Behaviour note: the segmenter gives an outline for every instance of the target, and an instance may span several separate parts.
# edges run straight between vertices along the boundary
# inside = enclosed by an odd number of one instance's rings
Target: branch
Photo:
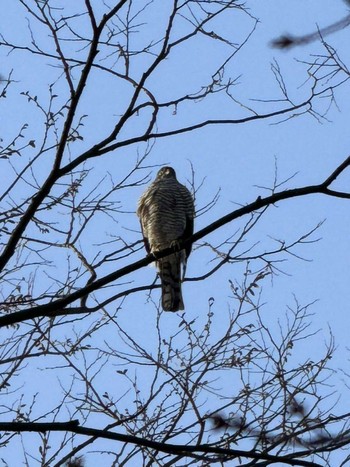
[[[75,433],[81,435],[118,441],[157,450],[165,453],[186,456],[196,453],[214,454],[232,458],[242,457],[259,460],[265,460],[271,463],[283,463],[287,465],[311,467],[321,467],[321,465],[313,462],[296,459],[298,453],[295,453],[295,457],[291,458],[290,455],[286,456],[277,456],[260,453],[251,450],[247,451],[235,449],[218,448],[207,444],[196,446],[166,443],[153,441],[140,437],[91,428],[81,427],[78,420],[73,420],[68,422],[42,423],[30,422],[26,423],[20,422],[0,422],[0,431],[23,432],[36,432],[61,431]]]
[[[156,253],[156,258],[152,253],[144,258],[128,265],[101,278],[64,297],[46,304],[5,315],[0,318],[0,327],[14,324],[41,316],[55,316],[57,313],[61,315],[64,314],[63,309],[70,304],[77,300],[85,297],[91,293],[131,273],[148,265],[157,259],[162,258],[174,252],[173,246]],[[350,166],[350,155],[333,172],[323,183],[299,188],[292,189],[273,194],[264,198],[258,197],[255,201],[232,212],[224,216],[205,227],[184,241],[179,242],[179,249],[185,248],[200,239],[217,230],[227,224],[241,217],[283,200],[300,197],[312,194],[323,194],[329,196],[342,197],[350,199],[350,194],[333,191],[328,188],[344,170]]]
[[[298,110],[305,108],[303,107],[311,106],[311,102],[315,95],[313,93],[308,99],[299,104],[293,105],[287,108],[263,114],[254,115],[237,119],[209,119],[189,126],[163,132],[146,134],[130,139],[118,142],[101,149],[97,152],[93,152],[91,156],[98,156],[117,149],[126,146],[140,142],[145,142],[150,140],[179,135],[185,133],[191,132],[208,126],[219,125],[230,125],[246,123],[257,120],[262,120],[278,116]],[[75,160],[70,164],[75,166],[76,160]],[[78,157],[77,159],[83,158],[84,154]]]
[[[118,149],[135,144],[143,142],[147,142],[153,139],[158,139],[182,134],[194,131],[208,126],[219,125],[231,125],[248,123],[257,120],[262,120],[271,118],[282,115],[311,106],[311,102],[317,94],[312,94],[309,98],[299,104],[293,105],[287,108],[263,114],[254,115],[237,119],[209,119],[189,126],[167,131],[156,133],[147,133],[112,144],[108,144],[116,137],[115,133],[99,143],[95,145],[60,169],[60,176],[66,175],[83,163],[89,159],[94,158]],[[128,115],[133,112],[130,107]],[[322,90],[322,94],[328,90]]]
[[[96,30],[91,40],[90,49],[76,88],[72,95],[71,101],[67,115],[58,144],[54,163],[52,169],[49,174],[42,187],[33,198],[26,211],[12,233],[0,257],[0,270],[2,270],[15,252],[18,243],[21,238],[23,233],[32,219],[35,213],[42,202],[50,192],[54,184],[62,175],[59,170],[68,140],[69,133],[73,123],[79,103],[85,87],[96,56],[98,52],[99,39],[105,25],[118,11],[127,0],[121,0],[117,6],[111,9],[109,13],[104,15],[99,26]]]
[[[300,36],[295,36],[288,34],[275,39],[271,42],[271,46],[277,48],[285,49],[290,48],[294,46],[298,46],[307,44],[323,37],[329,34],[331,34],[347,27],[350,25],[350,15],[347,15],[342,19],[336,22],[325,28],[319,29],[315,32],[306,35]]]

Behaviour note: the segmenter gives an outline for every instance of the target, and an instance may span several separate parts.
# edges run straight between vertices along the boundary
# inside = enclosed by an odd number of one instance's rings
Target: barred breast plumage
[[[137,212],[140,219],[146,250],[155,254],[164,249],[173,245],[178,241],[188,237],[193,234],[194,204],[192,196],[188,189],[177,181],[174,169],[170,167],[163,167],[159,171],[155,180],[148,188],[139,200]],[[162,286],[162,306],[165,311],[176,311],[184,309],[181,287],[181,265],[185,265],[191,250],[191,246],[156,261]]]

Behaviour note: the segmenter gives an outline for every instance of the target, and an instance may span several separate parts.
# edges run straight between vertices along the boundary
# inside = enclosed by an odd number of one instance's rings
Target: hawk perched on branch
[[[192,235],[194,219],[194,204],[192,196],[188,189],[177,181],[176,174],[172,167],[163,167],[159,171],[154,181],[140,198],[138,205],[137,214],[140,219],[145,245],[147,252],[155,254],[159,251],[172,246],[176,247],[177,242]],[[187,246],[185,250],[177,251],[168,256],[159,259],[156,263],[161,281],[162,293],[162,306],[165,311],[176,311],[185,309],[181,291],[181,263],[185,267],[187,259],[191,251],[191,246]]]

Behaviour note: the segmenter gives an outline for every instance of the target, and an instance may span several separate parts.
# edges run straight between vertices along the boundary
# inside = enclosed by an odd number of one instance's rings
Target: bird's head
[[[175,171],[172,167],[166,166],[164,167],[163,167],[158,171],[157,176],[158,179],[171,178],[175,178],[176,180],[176,175]]]

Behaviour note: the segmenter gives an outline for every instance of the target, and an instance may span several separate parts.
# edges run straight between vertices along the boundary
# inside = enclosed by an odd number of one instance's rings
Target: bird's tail
[[[164,311],[171,311],[175,312],[184,309],[184,305],[182,296],[181,285],[181,252],[177,252],[158,260],[158,266],[162,290],[162,307]]]

